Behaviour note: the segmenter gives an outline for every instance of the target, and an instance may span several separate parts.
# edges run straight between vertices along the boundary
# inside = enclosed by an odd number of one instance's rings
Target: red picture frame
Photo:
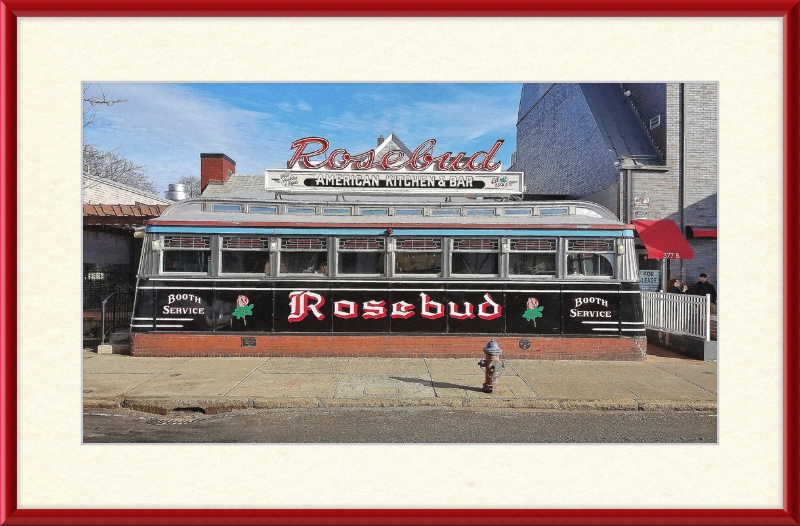
[[[800,420],[800,404],[798,374],[800,321],[797,298],[800,275],[793,266],[800,258],[798,227],[800,217],[795,206],[800,200],[800,69],[800,0],[621,0],[542,0],[535,5],[519,0],[497,0],[490,3],[474,0],[407,0],[391,3],[344,0],[312,0],[276,2],[272,6],[257,0],[236,0],[223,4],[216,0],[145,0],[110,3],[106,0],[1,0],[0,7],[1,48],[0,119],[0,275],[0,373],[2,384],[0,415],[0,525],[33,524],[95,525],[106,524],[333,524],[477,524],[594,524],[796,525],[800,523],[800,485],[798,481],[798,424]],[[640,16],[783,17],[784,35],[784,321],[784,390],[783,509],[510,509],[432,510],[428,509],[312,510],[127,509],[17,509],[17,331],[16,327],[17,257],[16,117],[17,99],[17,16],[223,16]]]

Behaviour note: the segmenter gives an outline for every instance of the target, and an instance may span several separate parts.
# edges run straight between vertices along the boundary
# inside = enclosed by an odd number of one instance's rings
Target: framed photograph
[[[0,524],[782,524],[800,524],[798,469],[798,275],[793,265],[798,258],[798,198],[800,126],[800,3],[796,0],[757,2],[544,2],[532,7],[512,0],[498,4],[405,2],[395,5],[314,2],[265,5],[248,1],[231,4],[168,2],[157,4],[48,3],[2,0],[2,114],[0,118],[0,337],[2,362]],[[619,81],[706,81],[719,83],[719,229],[726,233],[719,245],[719,290],[731,299],[720,317],[719,400],[718,444],[588,445],[584,444],[338,445],[102,445],[81,443],[81,360],[79,346],[81,231],[76,209],[81,190],[81,88],[87,82],[463,82]]]

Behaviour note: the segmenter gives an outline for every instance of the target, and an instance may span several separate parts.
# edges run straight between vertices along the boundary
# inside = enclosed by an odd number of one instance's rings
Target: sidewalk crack
[[[193,358],[189,358],[185,360],[177,363],[172,366],[167,368],[152,375],[150,378],[123,392],[121,395],[124,395],[134,390],[148,382],[152,380],[156,377],[169,371],[173,369],[179,365],[183,364],[191,360]]]
[[[584,361],[581,363],[583,363],[590,367],[601,374],[609,379],[614,383],[631,393],[637,402],[642,402],[644,401],[641,396],[640,396],[635,392],[612,377],[603,371],[595,367],[590,362]]]
[[[439,398],[438,392],[437,392],[435,384],[432,378],[432,374],[429,367],[427,362],[427,358],[423,358],[423,362],[425,363],[429,378],[431,386],[434,392],[435,398]]]
[[[538,393],[525,379],[513,366],[510,360],[504,360],[506,366],[511,368],[516,376],[527,386],[534,395],[533,399],[537,400],[541,399]]]
[[[677,374],[658,366],[654,363],[653,366],[686,382],[708,392],[718,397],[718,393],[710,390],[683,377]]]
[[[227,396],[235,389],[245,381],[256,371],[270,360],[272,358],[266,358],[265,360],[251,371],[241,380],[236,384],[222,396]]]
[[[331,398],[335,399],[336,397],[341,380],[345,374],[345,370],[346,372],[349,362],[352,358],[348,357],[342,370],[338,373],[337,377],[337,381]]]

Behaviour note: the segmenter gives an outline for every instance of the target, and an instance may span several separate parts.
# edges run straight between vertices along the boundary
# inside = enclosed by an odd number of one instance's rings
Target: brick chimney
[[[229,157],[221,153],[200,153],[201,165],[201,191],[202,193],[210,182],[223,183],[229,178],[229,176],[235,173],[235,167],[236,163]]]
[[[384,139],[383,135],[380,135],[377,140],[377,144],[378,148],[384,141]]]

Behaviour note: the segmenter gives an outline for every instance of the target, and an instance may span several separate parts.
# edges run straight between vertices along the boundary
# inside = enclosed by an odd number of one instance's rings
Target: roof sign
[[[311,158],[326,154],[330,144],[327,139],[319,137],[306,137],[295,141],[290,145],[294,152],[286,167],[291,170],[331,170],[335,171],[350,170],[367,171],[371,170],[394,171],[404,170],[412,172],[431,171],[462,171],[493,172],[500,168],[501,162],[492,162],[492,159],[504,141],[498,139],[489,151],[479,151],[468,157],[465,151],[454,156],[450,151],[433,158],[431,152],[437,140],[431,139],[424,142],[408,156],[402,150],[390,150],[377,159],[375,149],[354,155],[343,149],[334,149],[320,161],[313,162]]]
[[[371,195],[405,195],[414,194],[431,196],[478,195],[489,196],[493,195],[504,196],[522,193],[522,184],[523,174],[519,172],[478,173],[472,172],[426,172],[420,173],[398,172],[348,172],[277,170],[266,170],[266,189],[278,193],[350,194]]]
[[[265,170],[266,189],[278,193],[350,194],[379,196],[414,194],[432,196],[450,196],[459,194],[474,196],[504,196],[523,193],[523,174],[519,172],[500,172],[501,163],[491,161],[504,141],[498,139],[489,151],[479,151],[469,156],[464,151],[454,155],[450,152],[434,157],[431,152],[437,140],[429,138],[412,152],[394,149],[378,154],[375,149],[354,155],[343,149],[335,149],[326,154],[330,145],[329,141],[320,137],[306,137],[292,142],[293,154],[285,170]],[[322,156],[321,160],[311,160]]]

